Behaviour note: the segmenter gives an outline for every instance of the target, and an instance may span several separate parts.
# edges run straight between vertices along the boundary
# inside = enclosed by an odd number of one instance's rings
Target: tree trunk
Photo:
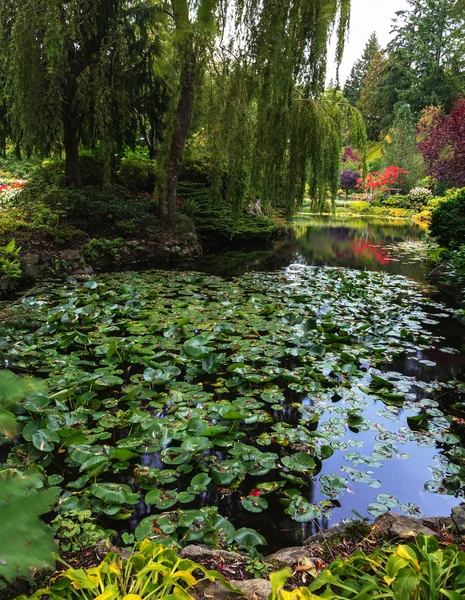
[[[76,128],[72,120],[72,115],[67,111],[64,116],[64,137],[65,159],[65,174],[69,184],[73,187],[80,188],[82,184],[80,163],[79,162],[79,154],[77,132]]]
[[[166,185],[165,193],[160,197],[160,214],[161,218],[171,230],[174,230],[176,222],[176,203],[177,197],[176,193],[179,176],[181,171],[185,144],[189,131],[194,106],[196,70],[195,61],[192,44],[192,39],[187,44],[180,79],[180,95],[175,116],[174,128],[169,151],[165,161]]]
[[[21,147],[19,143],[16,143],[15,146],[15,155],[18,160],[22,160]]]
[[[159,149],[159,145],[156,133],[155,127],[151,126],[149,131],[146,135],[146,142],[149,152],[150,160],[156,161],[158,159]]]

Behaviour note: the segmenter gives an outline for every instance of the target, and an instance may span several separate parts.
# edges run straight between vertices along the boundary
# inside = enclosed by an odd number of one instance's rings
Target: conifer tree
[[[354,106],[359,101],[362,89],[372,60],[377,56],[380,51],[380,46],[375,32],[373,32],[368,40],[361,58],[354,63],[349,76],[344,85],[344,95],[348,102]]]

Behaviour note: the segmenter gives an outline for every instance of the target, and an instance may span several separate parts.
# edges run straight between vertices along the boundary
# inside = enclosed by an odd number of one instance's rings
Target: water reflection
[[[374,271],[383,271],[394,274],[407,276],[416,281],[422,282],[426,281],[426,229],[405,221],[367,218],[304,217],[296,219],[293,226],[295,238],[287,243],[268,250],[244,252],[231,252],[219,255],[206,255],[194,263],[193,269],[221,276],[238,276],[251,271],[269,271],[287,267],[294,263],[316,266],[337,266]]]
[[[404,221],[389,221],[378,219],[357,218],[341,219],[330,217],[298,219],[294,225],[296,236],[296,257],[299,262],[309,265],[322,266],[339,266],[374,271],[381,271],[406,276],[417,281],[425,281],[426,269],[423,259],[425,247],[424,242],[426,234],[425,229]]]

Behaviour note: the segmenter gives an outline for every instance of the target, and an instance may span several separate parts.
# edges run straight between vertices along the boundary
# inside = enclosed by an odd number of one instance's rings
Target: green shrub
[[[465,187],[447,195],[447,199],[439,204],[432,214],[432,218],[430,231],[432,236],[440,246],[451,249],[458,248],[465,243]]]
[[[101,239],[91,239],[84,248],[84,256],[87,262],[91,264],[106,263],[111,263],[121,259],[123,255],[124,241],[122,238],[110,239],[101,238]]]
[[[366,201],[352,201],[348,206],[351,212],[360,213],[368,212],[369,211],[371,206],[370,202]]]
[[[123,158],[118,171],[118,180],[120,184],[130,190],[141,192],[153,193],[157,180],[158,166],[156,162],[146,159],[139,158],[135,159]]]
[[[372,201],[372,206],[377,207],[408,209],[412,208],[412,202],[408,195],[395,195],[384,198],[377,198]]]

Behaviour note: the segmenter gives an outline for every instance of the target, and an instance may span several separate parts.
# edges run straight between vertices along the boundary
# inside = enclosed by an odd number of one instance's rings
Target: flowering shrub
[[[410,201],[412,205],[416,207],[418,206],[422,206],[426,205],[429,200],[434,196],[429,189],[422,187],[416,187],[410,191],[408,196]]]
[[[389,166],[382,172],[377,171],[368,175],[365,181],[361,178],[358,181],[358,187],[363,189],[364,188],[369,196],[385,192],[394,187],[405,183],[403,176],[408,174],[408,172],[401,168],[393,166]]]
[[[17,199],[21,192],[23,187],[27,182],[22,180],[18,180],[12,183],[0,183],[0,207],[4,208],[10,205],[14,199]]]

